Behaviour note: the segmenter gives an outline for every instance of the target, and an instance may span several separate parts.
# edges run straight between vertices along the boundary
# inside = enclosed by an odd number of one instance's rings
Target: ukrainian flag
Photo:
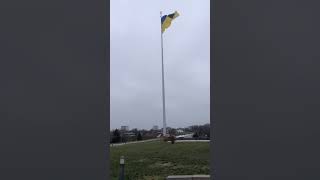
[[[172,20],[179,16],[179,14],[176,10],[174,13],[167,15],[162,16],[161,19],[161,26],[162,34],[171,24]]]

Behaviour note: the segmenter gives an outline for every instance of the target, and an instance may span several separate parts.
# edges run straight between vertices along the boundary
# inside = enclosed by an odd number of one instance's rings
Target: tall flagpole
[[[164,69],[163,52],[163,41],[162,24],[161,20],[162,14],[161,10],[160,12],[160,18],[161,26],[160,30],[161,34],[161,47],[162,63],[162,90],[163,106],[163,136],[166,136],[167,132],[166,131],[166,119],[165,102],[165,96],[164,79]]]

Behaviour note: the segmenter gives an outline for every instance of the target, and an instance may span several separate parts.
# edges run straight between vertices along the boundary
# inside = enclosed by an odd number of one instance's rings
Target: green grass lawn
[[[164,179],[169,175],[181,175],[204,174],[210,174],[209,165],[210,154],[209,143],[203,142],[192,142],[176,143],[174,144],[156,141],[158,142],[150,142],[134,144],[130,144],[116,147],[111,147],[110,153],[111,157],[111,179],[114,180],[118,179],[119,173],[119,160],[121,155],[125,156],[125,171],[126,179],[131,180],[152,180]]]

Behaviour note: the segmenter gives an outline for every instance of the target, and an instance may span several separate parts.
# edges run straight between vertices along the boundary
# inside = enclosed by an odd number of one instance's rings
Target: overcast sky
[[[163,33],[165,73],[165,85],[167,120],[167,126],[172,127],[186,127],[192,125],[210,123],[210,109],[210,17],[210,0],[131,0],[111,0],[110,39],[110,61],[110,76],[111,114],[110,121],[111,129],[118,128],[122,125],[129,125],[129,128],[150,129],[154,125],[162,126],[162,95],[161,64],[161,44],[160,21],[160,10],[165,14],[169,14],[177,10],[181,16],[172,21],[171,26]]]

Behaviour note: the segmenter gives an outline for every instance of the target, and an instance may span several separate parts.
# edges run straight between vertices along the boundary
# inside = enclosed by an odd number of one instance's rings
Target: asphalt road
[[[210,142],[210,140],[176,140],[175,143],[184,142]]]
[[[141,143],[153,141],[159,140],[161,139],[148,139],[150,140],[136,141],[131,142],[123,143],[110,144],[110,147],[119,146],[128,144],[132,144]]]
[[[129,144],[143,143],[146,142],[155,141],[159,140],[157,141],[161,140],[158,138],[156,139],[152,139],[140,141],[135,141],[131,142],[123,143],[110,144],[110,147],[119,146]],[[175,143],[192,142],[210,142],[210,140],[176,140]],[[170,142],[169,140],[168,142]]]

